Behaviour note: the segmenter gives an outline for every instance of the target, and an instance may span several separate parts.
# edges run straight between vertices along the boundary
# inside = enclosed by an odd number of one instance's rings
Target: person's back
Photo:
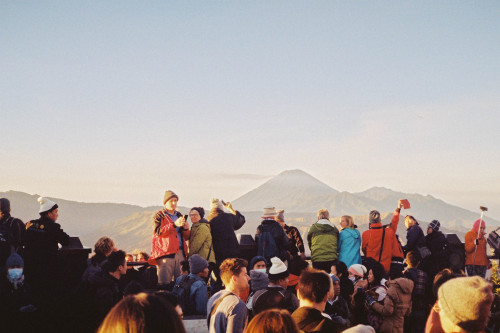
[[[237,210],[236,212],[228,202],[224,207],[218,199],[212,199],[212,208],[208,217],[207,218],[210,224],[213,248],[217,264],[220,264],[224,259],[238,257],[240,252],[239,249],[239,244],[234,230],[239,230],[245,222],[245,218]],[[225,207],[230,209],[231,213],[225,213],[222,209]]]
[[[361,236],[360,232],[356,229],[352,227],[348,227],[343,229],[340,233],[339,237],[338,248],[339,255],[338,260],[344,262],[348,268],[349,267],[354,264],[362,264],[360,251],[361,245]]]
[[[257,228],[255,239],[258,249],[257,255],[265,257],[269,261],[273,257],[278,257],[284,261],[289,259],[288,256],[289,239],[284,230],[279,223],[270,217],[266,217]]]
[[[311,252],[311,259],[314,268],[321,269],[328,273],[332,264],[338,258],[337,249],[337,245],[339,233],[338,229],[329,221],[329,212],[325,209],[318,211],[318,221],[311,226],[308,232],[307,239]]]
[[[386,228],[382,226],[379,211],[372,211],[369,218],[370,220],[369,230],[364,231],[362,235],[362,250],[365,256],[379,262],[383,265],[385,272],[389,272],[392,258],[393,255],[394,243],[396,241],[394,231],[390,228]]]

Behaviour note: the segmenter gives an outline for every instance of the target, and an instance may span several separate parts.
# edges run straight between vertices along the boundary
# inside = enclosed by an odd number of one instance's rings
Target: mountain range
[[[454,232],[462,239],[465,232],[470,230],[472,223],[479,218],[479,214],[447,203],[430,195],[412,194],[398,192],[382,187],[375,187],[359,193],[340,192],[301,170],[289,170],[281,173],[251,191],[232,201],[233,207],[244,214],[247,222],[238,232],[242,234],[254,234],[264,207],[273,206],[279,209],[284,209],[286,222],[298,227],[304,238],[308,228],[316,219],[316,212],[324,207],[330,211],[331,221],[338,226],[338,217],[345,215],[352,215],[361,232],[368,228],[368,213],[374,209],[380,210],[384,223],[390,223],[392,213],[396,207],[399,199],[408,199],[412,209],[402,211],[403,216],[407,214],[414,216],[426,231],[426,224],[437,218],[441,223],[443,232]],[[138,249],[149,251],[152,231],[152,217],[161,206],[142,207],[135,205],[111,203],[88,203],[72,201],[56,198],[49,198],[59,204],[59,222],[67,233],[73,236],[79,236],[85,246],[92,247],[96,240],[103,235],[111,236],[119,247],[127,251]],[[11,200],[12,215],[26,221],[38,218],[38,196],[16,191],[0,192],[0,196]],[[489,230],[500,225],[499,221],[486,217],[485,220]],[[401,219],[398,232],[404,242],[405,229]],[[182,214],[187,214],[190,208],[178,207]]]

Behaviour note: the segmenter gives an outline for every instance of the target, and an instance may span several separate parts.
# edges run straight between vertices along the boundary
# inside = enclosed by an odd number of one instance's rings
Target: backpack
[[[14,250],[13,242],[14,236],[11,229],[13,224],[14,218],[10,217],[10,218],[0,224],[0,266],[4,265],[7,259]]]
[[[279,256],[279,252],[274,237],[270,231],[265,231],[259,225],[258,229],[260,233],[258,240],[257,249],[257,255],[263,257],[267,259],[272,257]]]
[[[173,287],[172,293],[177,296],[180,305],[183,311],[183,315],[190,315],[194,314],[195,310],[195,305],[190,296],[191,292],[190,293],[191,286],[196,280],[195,278],[191,278],[187,274],[186,276],[182,276],[179,283],[175,284],[174,289]]]

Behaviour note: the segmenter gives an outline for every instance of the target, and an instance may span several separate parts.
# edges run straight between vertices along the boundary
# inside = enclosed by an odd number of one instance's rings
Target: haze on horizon
[[[207,205],[211,196],[233,200],[285,170],[301,169],[339,191],[359,192],[378,185],[406,193],[430,194],[449,203],[477,212],[479,205],[489,206],[488,216],[500,219],[500,131],[500,42],[499,3],[494,1],[471,2],[298,2],[162,2],[140,3],[111,1],[106,3],[37,1],[29,2],[0,2],[0,128],[2,147],[0,170],[0,191],[14,190],[86,202],[121,202],[145,205],[159,205],[165,188],[179,193],[181,206]]]

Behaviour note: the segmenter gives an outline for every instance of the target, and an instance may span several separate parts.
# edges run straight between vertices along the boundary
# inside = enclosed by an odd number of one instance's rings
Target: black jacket
[[[240,253],[239,248],[239,244],[235,232],[243,226],[245,222],[245,217],[236,210],[236,215],[222,212],[209,221],[210,223],[212,239],[213,249],[217,263],[229,258],[238,257]]]
[[[425,246],[425,237],[421,228],[418,224],[415,224],[408,229],[406,239],[407,237],[407,243],[403,248],[405,254],[409,252],[417,249],[421,247]]]
[[[119,288],[119,280],[108,274],[110,273],[100,270],[94,274],[90,276],[88,280],[90,285],[90,289],[92,293],[93,297],[94,305],[100,322],[104,318],[114,305],[120,301],[122,297],[122,294]]]
[[[318,332],[333,333],[341,331],[341,327],[333,322],[333,321],[323,316],[319,310],[309,307],[301,307],[292,313],[292,317],[297,324],[298,328],[306,333],[311,332]]]
[[[259,226],[257,227],[257,231],[255,237],[255,241],[257,245],[261,233],[266,232],[270,232],[274,240],[278,250],[278,254],[275,254],[282,260],[288,260],[288,253],[290,242],[288,237],[284,230],[278,222],[274,220],[263,220]],[[270,261],[270,257],[266,255],[266,260]]]

